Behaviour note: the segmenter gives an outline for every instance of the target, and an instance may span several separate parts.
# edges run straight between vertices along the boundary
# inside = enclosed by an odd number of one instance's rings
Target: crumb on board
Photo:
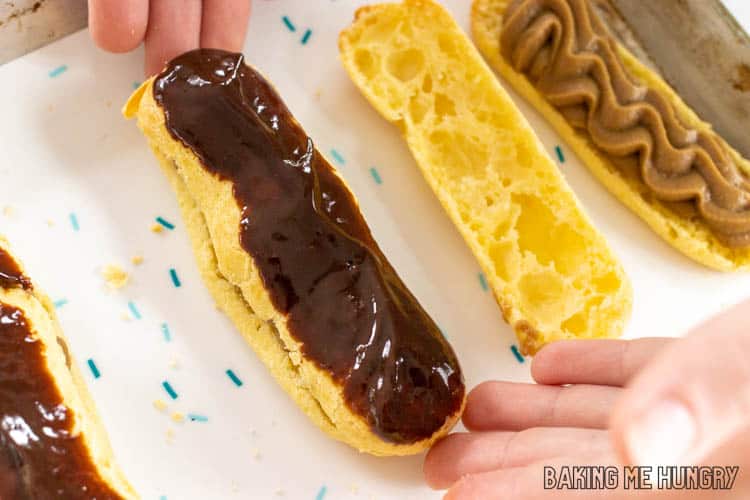
[[[164,229],[160,224],[156,223],[154,223],[151,227],[151,231],[155,233],[162,233]]]
[[[166,440],[168,444],[171,444],[173,442],[175,433],[174,434],[174,430],[172,428],[168,428],[166,432]]]
[[[349,485],[349,489],[352,494],[358,494],[359,490],[359,486],[353,483]]]
[[[132,264],[137,265],[143,264],[144,258],[142,255],[136,255],[131,258],[131,260]]]
[[[3,207],[3,214],[8,217],[12,216],[15,212],[15,208],[9,205],[7,205]]]
[[[47,218],[46,223],[48,227],[52,227],[56,224],[55,223],[52,219],[48,219]]]
[[[132,317],[128,312],[122,312],[120,318],[124,321],[131,321]]]
[[[253,448],[252,453],[253,458],[257,461],[258,460],[260,460],[261,456],[262,456],[260,450],[257,448]]]
[[[102,268],[101,273],[107,285],[112,289],[120,289],[127,285],[129,278],[129,274],[116,264],[107,264]]]
[[[285,490],[282,488],[277,488],[275,491],[275,495],[279,496],[283,496],[285,494]]]
[[[320,100],[322,93],[322,89],[318,88],[314,91],[314,92],[313,96],[315,100]]]
[[[168,367],[172,369],[178,369],[180,366],[179,360],[176,358],[171,358],[168,364]]]
[[[164,401],[160,399],[157,399],[153,401],[153,405],[158,411],[163,412],[167,409],[167,405]]]
[[[184,414],[180,412],[173,412],[171,416],[172,421],[176,423],[180,423],[184,422],[185,418]]]

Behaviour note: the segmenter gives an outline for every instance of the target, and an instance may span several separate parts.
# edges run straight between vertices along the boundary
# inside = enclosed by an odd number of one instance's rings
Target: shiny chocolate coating
[[[0,247],[0,288],[11,288],[20,287],[24,289],[31,289],[31,282],[21,271],[20,267],[9,253]]]
[[[52,376],[46,366],[43,343],[33,334],[33,329],[22,310],[0,302],[0,498],[9,500],[26,499],[104,500],[121,498],[100,477],[81,436],[74,433],[75,416],[65,405]]]
[[[460,409],[464,395],[463,377],[454,353],[436,325],[399,278],[375,242],[353,196],[292,115],[271,85],[255,70],[244,64],[243,55],[216,50],[202,49],[183,54],[170,62],[153,84],[153,97],[164,112],[169,133],[194,153],[208,172],[233,185],[234,197],[242,215],[237,224],[239,242],[255,264],[275,308],[285,317],[288,330],[301,344],[305,357],[327,372],[342,389],[348,406],[385,440],[396,443],[412,443],[429,437]]]

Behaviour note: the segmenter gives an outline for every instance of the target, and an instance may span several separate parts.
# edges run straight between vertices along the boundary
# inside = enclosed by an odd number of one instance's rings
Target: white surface
[[[199,278],[172,192],[134,123],[123,121],[118,110],[141,77],[141,53],[124,56],[107,55],[93,48],[86,33],[80,33],[0,68],[2,204],[16,209],[11,217],[0,215],[0,233],[5,233],[26,262],[31,276],[55,299],[69,299],[58,311],[74,353],[95,396],[119,461],[144,498],[269,498],[281,493],[286,498],[314,498],[325,484],[327,498],[432,498],[439,496],[422,485],[421,457],[380,459],[361,455],[321,434],[284,395],[226,319],[216,311]],[[340,169],[358,197],[374,233],[394,266],[451,340],[461,360],[469,387],[485,379],[528,380],[528,362],[519,364],[509,349],[514,340],[491,296],[480,287],[477,264],[420,175],[398,133],[372,110],[347,78],[337,59],[336,35],[350,20],[357,1],[256,1],[246,53],[249,59],[274,81],[294,113],[325,154],[335,147],[347,161]],[[563,145],[567,160],[561,167],[590,215],[618,253],[634,285],[635,305],[627,336],[678,335],[703,318],[750,293],[749,275],[722,275],[699,267],[670,248],[602,188]],[[132,271],[132,284],[117,292],[106,292],[98,268],[115,261]],[[169,402],[170,410],[206,415],[209,421],[177,424],[151,406],[155,398]],[[551,151],[560,140],[522,102],[521,106]],[[158,214],[177,225],[175,230],[156,235],[149,230]],[[468,1],[446,1],[465,27],[468,20]],[[129,299],[136,304],[143,319],[123,320]],[[180,396],[172,403],[160,384],[168,379]],[[103,376],[95,381],[85,362],[94,358]],[[224,373],[231,367],[245,384],[237,389]],[[288,15],[298,28],[293,34],[282,25],[281,15]],[[176,268],[183,287],[173,287],[167,270]],[[165,342],[159,325],[168,322],[174,340]],[[384,182],[377,186],[368,172],[375,165]],[[53,79],[47,73],[64,63],[69,69]],[[81,228],[74,232],[67,216],[75,211]],[[314,31],[306,47],[299,42],[307,27]],[[134,268],[129,259],[140,253],[146,260]],[[175,431],[171,445],[166,439],[167,428]]]

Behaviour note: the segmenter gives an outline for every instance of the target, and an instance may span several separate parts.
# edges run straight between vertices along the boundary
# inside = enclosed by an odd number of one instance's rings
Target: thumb
[[[620,459],[626,464],[649,465],[684,465],[697,464],[729,437],[747,427],[750,420],[750,301],[746,301],[704,323],[692,331],[689,336],[668,346],[647,365],[628,385],[613,412],[610,426],[614,446]]]

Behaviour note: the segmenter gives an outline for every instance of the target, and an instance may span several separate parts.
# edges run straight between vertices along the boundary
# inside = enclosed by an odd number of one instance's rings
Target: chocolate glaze
[[[0,288],[11,288],[20,287],[24,289],[31,289],[31,282],[21,271],[20,267],[9,253],[2,248],[0,248]]]
[[[47,370],[43,345],[33,334],[31,326],[20,309],[0,302],[0,496],[3,500],[30,499],[45,500],[55,498],[70,500],[97,499],[121,499],[99,476],[81,436],[73,434],[74,416],[65,405],[52,376]]]
[[[243,62],[243,55],[205,49],[189,52],[173,60],[152,87],[155,100],[163,109],[170,134],[194,152],[208,172],[233,183],[234,197],[243,214],[238,222],[238,240],[253,260],[276,309],[285,316],[290,333],[300,342],[305,356],[327,371],[342,388],[348,405],[384,439],[398,443],[411,443],[432,436],[461,406],[465,389],[456,356],[438,329],[394,271],[372,237],[352,195],[318,151],[268,81]]]
[[[750,248],[750,180],[730,156],[723,140],[713,132],[692,130],[678,117],[673,106],[663,92],[639,84],[622,62],[615,42],[587,0],[513,0],[504,14],[501,49],[503,55],[517,71],[524,73],[547,100],[556,107],[572,126],[586,131],[592,142],[626,175],[639,177],[644,186],[645,196],[658,198],[682,217],[701,219],[727,247]]]

